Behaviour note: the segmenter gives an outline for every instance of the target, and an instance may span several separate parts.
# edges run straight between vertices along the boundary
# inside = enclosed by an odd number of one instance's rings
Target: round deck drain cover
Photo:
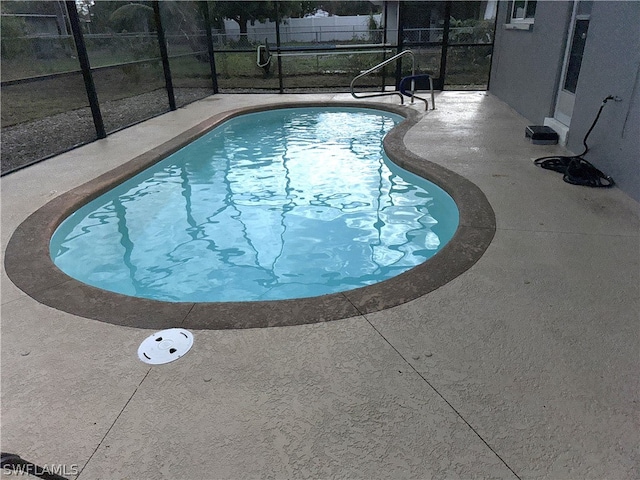
[[[174,328],[163,330],[155,333],[145,339],[138,348],[138,355],[141,360],[146,363],[155,365],[168,363],[178,359],[187,353],[193,345],[193,335],[189,331],[179,328]]]

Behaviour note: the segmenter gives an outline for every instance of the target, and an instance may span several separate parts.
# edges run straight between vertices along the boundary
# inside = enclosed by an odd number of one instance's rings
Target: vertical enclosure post
[[[439,86],[438,84],[435,89],[444,90],[448,49],[449,38],[450,28],[450,18],[451,14],[452,2],[448,0],[445,5],[444,18],[444,26],[442,44],[440,65]]]
[[[280,15],[279,2],[275,1],[276,11],[276,19],[275,23],[276,33],[276,50],[278,54],[277,58],[278,62],[278,67],[279,89],[279,93],[282,94],[284,93],[283,85],[282,66],[280,54],[280,30],[279,26],[280,22]]]
[[[204,19],[205,27],[206,31],[208,54],[209,60],[212,79],[213,94],[217,94],[218,92],[217,73],[216,69],[214,52],[213,41],[211,31],[210,15],[209,14],[208,1],[201,1],[200,5]]]
[[[100,109],[98,98],[93,79],[89,60],[83,35],[81,29],[75,1],[65,1],[65,3],[68,14],[79,62],[83,77],[92,115],[97,136],[100,139],[106,138],[106,133]]]
[[[172,81],[168,56],[167,46],[161,19],[159,4],[158,0],[154,0],[152,3],[153,7],[160,53],[161,55],[166,87],[169,102],[170,110],[176,110],[176,105]]]
[[[403,49],[404,37],[404,20],[405,13],[404,2],[401,0],[398,5],[398,21],[397,44],[397,54],[401,53]],[[396,62],[395,82],[395,86],[396,90],[398,89],[401,81],[402,73],[402,58],[400,57]]]
[[[384,9],[382,18],[384,23],[383,26],[383,46],[384,44],[381,62],[385,62],[386,58],[387,30],[388,20],[388,0],[383,1]],[[386,66],[382,68],[381,76],[382,78],[381,85],[381,92],[385,92],[386,74]]]
[[[489,74],[488,74],[486,90],[489,91],[490,89],[491,78],[491,74],[493,63],[494,56],[495,38],[496,33],[498,26],[498,18],[499,8],[497,8],[494,17],[494,21],[492,37],[491,42],[491,57],[489,67]]]

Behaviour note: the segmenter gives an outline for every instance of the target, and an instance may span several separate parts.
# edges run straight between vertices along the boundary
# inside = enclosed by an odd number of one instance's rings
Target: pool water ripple
[[[340,107],[283,109],[249,114],[230,119],[195,141],[79,209],[58,227],[50,243],[51,258],[62,271],[87,284],[126,295],[176,302],[252,301],[310,297],[347,290],[380,282],[405,271],[431,258],[454,234],[458,225],[458,211],[454,201],[439,187],[394,165],[386,156],[381,144],[385,134],[404,118],[386,111]]]

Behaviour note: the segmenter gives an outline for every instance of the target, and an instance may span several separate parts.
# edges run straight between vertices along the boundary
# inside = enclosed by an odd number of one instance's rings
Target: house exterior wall
[[[576,100],[570,128],[567,147],[574,152],[580,153],[583,149],[582,141],[592,122],[603,99],[609,94],[622,98],[620,102],[607,102],[598,123],[587,140],[590,150],[585,158],[614,179],[619,187],[640,202],[640,101],[639,97],[640,41],[640,1],[600,2],[596,1],[593,5],[585,50],[576,92]]]
[[[640,60],[640,1],[594,1],[580,74],[576,90],[575,104],[568,136],[567,148],[576,154],[583,151],[583,139],[591,125],[604,98],[609,95],[618,96],[621,102],[609,101],[603,110],[601,118],[588,139],[590,150],[585,158],[614,179],[619,187],[636,200],[640,202],[640,148],[639,144],[640,120],[639,78]],[[555,1],[538,1],[532,30],[508,30],[503,27],[508,21],[508,2],[500,1],[490,85],[490,92],[505,102],[534,124],[542,125],[545,117],[553,117],[558,85],[563,63],[573,2]]]
[[[538,2],[535,15],[535,23],[532,30],[508,30],[503,27],[508,23],[508,5],[506,1],[500,1],[498,8],[497,19],[490,84],[490,92],[507,103],[519,113],[532,122],[541,125],[545,117],[552,116],[558,80],[564,55],[567,26],[570,20],[572,3],[563,1],[550,1]]]

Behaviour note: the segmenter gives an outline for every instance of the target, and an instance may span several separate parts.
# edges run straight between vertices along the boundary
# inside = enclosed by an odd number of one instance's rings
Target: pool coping
[[[496,228],[495,214],[485,195],[475,184],[458,174],[411,152],[404,143],[404,136],[424,116],[411,108],[381,103],[336,101],[330,102],[282,102],[230,110],[215,115],[162,144],[94,179],[55,198],[30,215],[12,234],[5,252],[5,271],[15,285],[38,302],[71,314],[112,324],[139,328],[158,329],[177,327],[197,329],[237,329],[297,325],[337,320],[388,309],[425,295],[444,285],[469,269],[480,259],[493,239]],[[432,258],[400,275],[376,284],[348,291],[301,299],[246,302],[167,302],[128,296],[93,287],[70,277],[57,268],[49,255],[49,242],[55,230],[66,217],[100,195],[166,157],[225,121],[243,114],[283,108],[300,108],[318,106],[341,106],[384,110],[402,115],[405,119],[385,136],[383,143],[387,155],[395,164],[440,186],[454,199],[460,212],[459,225],[452,239]]]

